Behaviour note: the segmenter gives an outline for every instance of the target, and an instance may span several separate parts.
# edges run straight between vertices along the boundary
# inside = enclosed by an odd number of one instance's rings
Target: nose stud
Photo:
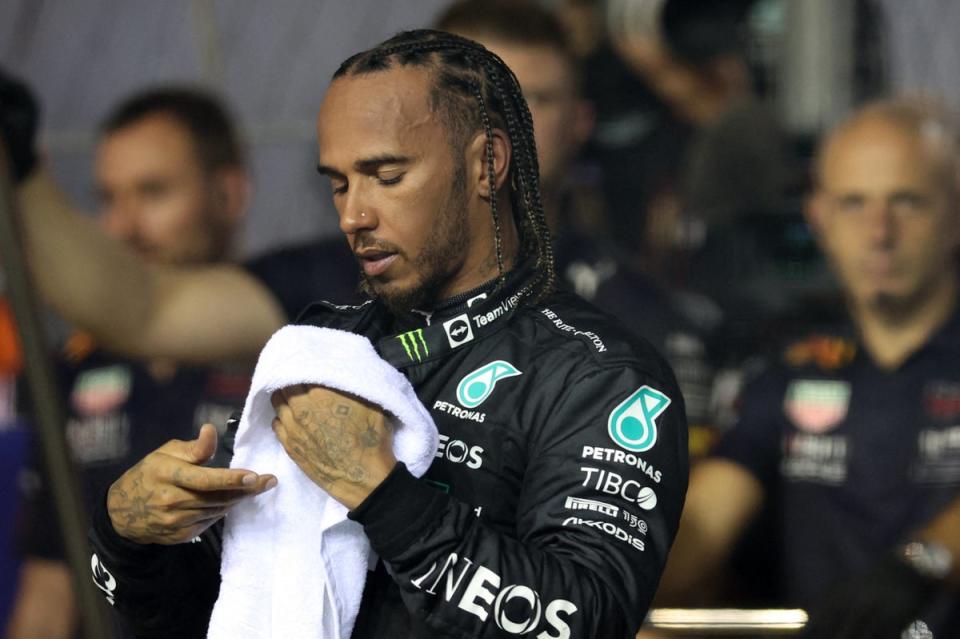
[[[362,218],[366,216],[366,213],[363,211],[360,212],[360,217]]]

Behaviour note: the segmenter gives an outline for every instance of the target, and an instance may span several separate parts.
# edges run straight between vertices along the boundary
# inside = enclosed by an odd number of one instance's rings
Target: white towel
[[[278,487],[235,506],[226,517],[221,568],[222,583],[207,635],[214,639],[303,638],[348,639],[356,618],[369,565],[374,557],[360,525],[346,518],[347,509],[312,482],[286,454],[270,427],[275,414],[269,398],[273,391],[300,383],[317,384],[345,391],[379,405],[393,416],[396,428],[393,441],[395,455],[417,477],[426,472],[437,448],[438,436],[435,424],[405,377],[379,356],[365,337],[342,331],[306,326],[286,326],[273,335],[260,354],[239,427],[231,466],[277,475]]]

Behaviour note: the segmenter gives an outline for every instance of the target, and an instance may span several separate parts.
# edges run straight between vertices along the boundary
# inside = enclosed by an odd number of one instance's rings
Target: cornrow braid
[[[490,185],[490,203],[492,216],[495,228],[495,244],[496,254],[501,283],[504,278],[504,273],[500,219],[497,207],[497,197],[495,175],[492,127],[486,109],[480,86],[474,86],[475,93],[479,106],[486,139],[486,160],[488,181]]]
[[[491,189],[490,204],[495,233],[495,246],[501,286],[505,276],[502,251],[502,229],[497,204],[493,158],[493,130],[497,127],[506,132],[512,146],[509,192],[514,218],[520,237],[520,257],[535,259],[534,274],[523,289],[525,299],[535,303],[552,291],[556,284],[555,264],[551,239],[540,196],[539,171],[531,114],[515,76],[501,59],[478,43],[449,33],[431,30],[414,30],[400,33],[377,46],[348,58],[336,71],[333,78],[379,72],[399,66],[423,67],[432,73],[434,85],[430,97],[431,108],[446,125],[451,148],[459,153],[476,132],[482,130],[486,137],[487,171]]]

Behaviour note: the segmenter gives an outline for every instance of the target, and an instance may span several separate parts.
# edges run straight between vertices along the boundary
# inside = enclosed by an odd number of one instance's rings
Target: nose
[[[122,241],[129,241],[137,235],[137,217],[129,206],[120,201],[114,201],[107,206],[104,210],[101,217],[103,227],[110,236]]]
[[[357,188],[343,195],[344,199],[339,208],[339,225],[342,232],[348,236],[362,230],[370,230],[376,228],[378,219],[375,207]]]
[[[891,205],[883,204],[871,208],[868,217],[868,227],[867,232],[872,243],[877,246],[888,247],[895,242],[897,226],[895,213]]]

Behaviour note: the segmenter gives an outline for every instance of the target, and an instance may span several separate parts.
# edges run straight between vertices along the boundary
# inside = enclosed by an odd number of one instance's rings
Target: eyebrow
[[[411,157],[389,154],[380,155],[361,159],[354,162],[353,167],[356,171],[363,173],[371,173],[383,165],[396,164],[405,164],[411,161]],[[344,177],[341,172],[331,167],[318,163],[317,168],[318,174],[337,177]]]

